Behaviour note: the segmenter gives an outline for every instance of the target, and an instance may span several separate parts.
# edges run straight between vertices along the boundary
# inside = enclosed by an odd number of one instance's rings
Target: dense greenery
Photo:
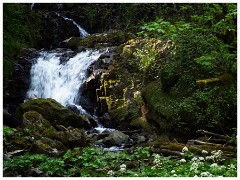
[[[199,128],[209,128],[213,131],[216,127],[222,132],[226,132],[228,129],[236,127],[236,109],[237,105],[236,76],[237,69],[236,68],[237,59],[236,46],[236,12],[237,8],[236,4],[204,4],[200,5],[185,5],[181,6],[179,11],[186,12],[191,8],[195,9],[194,13],[190,13],[186,18],[181,16],[177,19],[167,21],[162,18],[157,17],[155,21],[146,24],[141,27],[142,31],[138,34],[146,37],[150,37],[170,39],[174,42],[176,48],[175,53],[170,63],[167,63],[159,68],[159,61],[155,61],[150,65],[157,68],[152,69],[152,74],[159,78],[160,83],[155,83],[145,88],[143,95],[154,111],[170,119],[173,127],[177,124],[177,127],[184,128],[185,132],[193,131]],[[204,84],[196,85],[197,80],[206,79],[219,78],[220,82],[216,84]],[[190,125],[193,125],[194,129]],[[167,101],[162,100],[167,99]]]
[[[27,153],[22,156],[16,156],[9,161],[4,161],[4,167],[5,171],[10,171],[15,175],[27,173],[27,169],[36,168],[42,172],[46,176],[58,176],[73,177],[77,176],[86,177],[107,177],[105,176],[120,177],[128,176],[133,177],[177,177],[213,177],[217,176],[232,177],[236,177],[237,162],[234,160],[223,161],[222,156],[223,155],[221,150],[209,152],[205,151],[202,151],[202,156],[198,157],[194,157],[194,154],[189,151],[187,147],[183,148],[184,157],[181,159],[174,157],[165,157],[155,153],[151,153],[148,147],[145,148],[141,147],[137,148],[131,153],[126,150],[119,152],[104,151],[95,147],[89,147],[85,148],[76,148],[67,152],[64,156],[59,158],[49,157],[45,155],[35,154],[29,154]]]
[[[37,47],[37,41],[40,37],[40,27],[41,21],[39,16],[31,11],[26,5],[14,3],[4,3],[3,6],[3,64],[4,72],[3,76],[4,82],[4,87],[6,87],[8,81],[11,77],[13,69],[14,63],[16,62],[16,58],[20,56],[24,51],[24,49],[31,47]]]
[[[235,149],[232,145],[236,145],[237,108],[237,4],[230,3],[220,4],[175,4],[171,3],[157,4],[82,4],[64,3],[61,10],[71,17],[79,17],[80,21],[84,18],[89,26],[87,30],[91,33],[104,32],[109,35],[100,36],[96,34],[84,39],[80,38],[80,43],[72,42],[75,49],[94,48],[102,47],[105,42],[113,46],[118,46],[113,60],[104,74],[101,80],[99,103],[100,101],[102,113],[108,112],[113,121],[119,122],[120,130],[139,128],[147,133],[146,138],[150,134],[165,135],[183,140],[195,134],[196,130],[203,129],[222,134],[228,134],[232,136],[232,140],[226,142],[226,146],[230,145],[230,154],[218,150],[200,149],[200,153],[190,152],[187,147],[181,150],[172,148],[182,154],[181,158],[174,156],[165,157],[159,154],[153,153],[154,146],[151,141],[146,142],[146,147],[131,148],[118,152],[113,152],[90,146],[83,148],[78,147],[67,151],[63,156],[51,157],[47,155],[15,152],[15,150],[24,149],[31,146],[36,140],[27,128],[15,128],[3,127],[3,135],[4,153],[11,152],[16,153],[3,163],[5,176],[31,176],[32,171],[40,170],[43,176],[87,177],[91,176],[100,177],[110,176],[119,177],[127,176],[136,177],[156,176],[177,177],[211,177],[216,176],[237,177],[237,160],[231,158],[235,156]],[[35,7],[40,11],[31,11],[27,4],[5,4],[3,10],[3,76],[5,88],[10,80],[17,57],[22,56],[27,48],[38,46],[43,16],[48,16],[48,10],[58,10],[58,4],[46,3],[40,3]],[[61,114],[55,114],[55,110],[49,110],[51,104],[47,103],[42,99],[38,98],[33,105],[30,101],[19,107],[14,118],[21,124],[24,112],[36,107],[36,101],[42,102],[47,106],[39,112],[46,119],[60,122],[64,127],[73,126],[79,127],[84,122],[65,111]],[[168,146],[161,142],[160,148],[171,148],[167,139]],[[134,33],[139,37],[129,36],[125,31]],[[30,111],[27,115],[40,115]],[[63,109],[53,104],[55,109]],[[44,114],[49,112],[51,116],[48,117]],[[180,143],[173,144],[178,147]],[[55,132],[50,129],[51,133]]]

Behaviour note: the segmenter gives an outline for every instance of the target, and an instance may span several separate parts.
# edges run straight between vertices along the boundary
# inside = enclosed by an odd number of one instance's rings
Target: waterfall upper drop
[[[36,3],[31,3],[31,7],[30,5],[31,10],[32,10],[35,4]]]
[[[64,18],[66,20],[70,21],[75,25],[76,25],[79,30],[80,36],[81,37],[86,37],[90,34],[88,33],[78,24],[73,20],[61,15],[58,13],[56,13],[58,16]]]
[[[87,70],[90,65],[100,57],[101,53],[97,51],[88,50],[83,52],[78,53],[75,57],[71,58],[66,62],[61,64],[60,61],[61,57],[61,53],[51,52],[40,52],[40,56],[37,60],[36,64],[33,65],[31,69],[31,81],[30,88],[27,93],[27,96],[30,97],[34,94],[38,97],[45,98],[53,98],[64,106],[69,105],[76,105],[80,111],[84,111],[79,104],[78,99],[79,101],[80,88],[86,80]]]

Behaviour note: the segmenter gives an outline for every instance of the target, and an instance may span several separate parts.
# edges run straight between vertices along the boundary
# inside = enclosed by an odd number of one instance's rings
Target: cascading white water
[[[30,5],[31,10],[32,10],[35,4],[36,3],[31,3],[31,7]]]
[[[79,95],[79,89],[86,79],[87,70],[88,66],[98,59],[101,54],[99,51],[93,51],[87,50],[87,51],[79,53],[74,57],[69,59],[66,63],[60,65],[60,60],[61,54],[57,53],[41,52],[36,64],[33,65],[31,69],[31,81],[30,88],[27,93],[27,96],[30,97],[34,94],[39,98],[53,98],[64,106],[69,105],[73,105],[77,106],[80,111],[84,111],[78,103]]]
[[[79,30],[80,36],[81,37],[86,37],[90,34],[88,33],[78,24],[73,20],[64,16],[63,16],[58,13],[56,13],[58,16],[64,18],[66,20],[70,21],[75,25],[76,25]]]
[[[83,52],[78,53],[75,57],[71,58],[65,63],[62,64],[60,63],[61,53],[48,52],[44,51],[40,53],[40,56],[37,60],[36,64],[33,65],[30,72],[31,76],[31,82],[30,87],[27,93],[27,98],[31,98],[33,94],[39,98],[50,98],[54,99],[63,105],[63,106],[72,105],[76,106],[80,114],[88,114],[81,106],[78,101],[80,97],[80,89],[83,84],[87,78],[87,70],[90,65],[100,57],[101,53],[97,51],[88,50]],[[93,114],[93,119],[97,122],[98,126],[96,129],[99,133],[101,133],[106,130],[109,131],[113,131],[113,129],[103,127],[101,123],[99,122],[97,117]]]

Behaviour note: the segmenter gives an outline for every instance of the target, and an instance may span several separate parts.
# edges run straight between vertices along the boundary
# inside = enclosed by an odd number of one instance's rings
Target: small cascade
[[[86,79],[87,74],[87,70],[88,66],[98,59],[101,54],[99,51],[94,51],[88,50],[83,52],[79,53],[74,57],[69,59],[66,63],[60,63],[61,53],[53,52],[45,52],[47,51],[40,52],[40,56],[37,60],[36,64],[33,65],[31,69],[31,81],[30,88],[27,93],[27,97],[31,97],[33,94],[40,98],[53,98],[64,106],[71,105],[75,105],[78,109],[81,114],[85,114],[86,112],[79,104],[79,90],[81,86],[82,86]]]
[[[55,13],[60,17],[61,17],[66,20],[70,21],[75,25],[76,25],[79,30],[80,36],[81,37],[86,37],[90,34],[88,33],[78,24],[73,20],[59,14],[60,13]]]
[[[87,112],[79,103],[80,95],[80,90],[87,78],[87,70],[89,66],[99,58],[101,54],[99,51],[88,50],[78,53],[67,61],[61,63],[64,54],[59,52],[54,52],[41,51],[39,57],[36,61],[36,63],[32,66],[30,74],[31,76],[31,82],[29,90],[28,90],[26,99],[35,96],[38,98],[50,98],[54,99],[66,107],[69,106],[75,106],[80,114],[86,114],[90,116],[96,121],[97,127],[91,130],[97,133],[110,132],[115,129],[106,128],[99,122],[98,118],[95,113],[91,116]]]
[[[32,10],[35,4],[36,3],[31,3],[31,7],[30,5],[31,10]]]

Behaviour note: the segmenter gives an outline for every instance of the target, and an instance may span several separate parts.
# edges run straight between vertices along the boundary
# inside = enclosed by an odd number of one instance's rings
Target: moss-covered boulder
[[[43,118],[49,121],[51,125],[55,127],[58,125],[63,125],[66,127],[70,126],[78,128],[83,128],[83,118],[72,111],[66,108],[59,103],[55,100],[50,98],[46,99],[42,98],[37,98],[39,99],[30,100],[24,103],[20,104],[16,111],[15,115],[15,119],[21,124],[23,120],[23,114],[26,112],[31,111],[35,111],[42,115]]]
[[[40,139],[41,137],[45,137],[52,138],[57,136],[57,132],[55,128],[45,119],[42,116],[42,115],[35,111],[29,111],[23,114],[23,121],[21,127],[22,125],[23,131],[24,131],[36,139]]]
[[[117,122],[123,130],[130,129],[143,129],[152,132],[152,128],[146,117],[146,107],[143,111],[144,104],[141,95],[142,89],[150,82],[158,78],[160,74],[159,71],[164,62],[171,61],[173,47],[173,43],[170,41],[162,41],[158,39],[150,38],[136,38],[128,41],[117,48],[112,62],[108,69],[108,71],[103,78],[103,82],[99,89],[97,89],[97,93],[100,113],[108,112],[112,120]]]
[[[55,157],[60,156],[67,152],[67,149],[60,141],[54,140],[47,138],[44,137],[34,142],[31,147],[30,152],[40,154],[45,154],[50,156],[54,156]]]
[[[87,144],[86,140],[86,136],[84,130],[76,128],[75,128],[70,127],[65,130],[67,131],[62,131],[58,132],[58,136],[55,138],[57,139],[61,142],[68,148],[81,147],[85,147]]]

